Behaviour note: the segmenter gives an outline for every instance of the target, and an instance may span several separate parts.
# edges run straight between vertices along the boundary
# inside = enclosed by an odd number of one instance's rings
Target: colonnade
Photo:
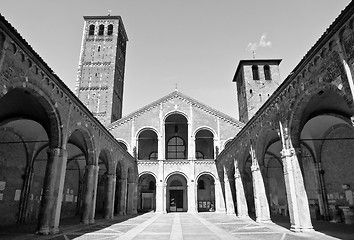
[[[59,228],[61,205],[63,197],[63,192],[66,169],[67,157],[67,153],[65,149],[56,148],[48,149],[48,158],[46,170],[40,210],[38,221],[37,233],[46,235],[49,234],[55,234],[59,232]],[[119,214],[122,215],[137,213],[137,183],[132,180],[128,181],[127,176],[117,182],[117,178],[116,174],[107,174],[107,181],[104,214],[104,219],[114,219],[114,208],[116,196],[118,194],[119,204]],[[86,182],[84,192],[82,199],[82,209],[81,222],[84,224],[91,224],[95,223],[96,200],[98,180],[99,166],[95,165],[86,165],[85,170]],[[116,184],[120,184],[120,192],[116,192]]]

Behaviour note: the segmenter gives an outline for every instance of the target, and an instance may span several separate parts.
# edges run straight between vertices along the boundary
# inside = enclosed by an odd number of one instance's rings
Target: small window
[[[98,48],[98,52],[100,52],[101,47],[99,45]]]
[[[259,80],[259,75],[258,66],[257,65],[253,65],[252,68],[253,80]]]
[[[264,67],[265,80],[271,80],[271,74],[269,65],[264,65],[263,69]]]
[[[94,35],[95,27],[94,25],[90,25],[89,28],[89,36],[90,36]]]
[[[102,36],[104,33],[104,25],[102,24],[98,26],[100,27],[99,28],[98,35]]]
[[[108,26],[108,30],[107,35],[112,35],[113,33],[113,25],[111,24],[109,25]]]
[[[201,189],[205,189],[205,184],[203,180],[199,180],[198,183],[198,188]]]

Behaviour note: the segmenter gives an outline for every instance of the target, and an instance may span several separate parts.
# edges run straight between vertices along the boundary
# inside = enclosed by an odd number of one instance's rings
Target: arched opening
[[[166,206],[167,212],[185,212],[188,210],[187,199],[187,181],[185,177],[183,175],[179,174],[173,174],[168,178],[167,183],[166,202]]]
[[[201,130],[196,133],[195,141],[196,147],[196,158],[198,159],[202,158],[203,159],[214,159],[214,136],[212,132],[208,130]]]
[[[272,131],[269,135],[270,141],[268,144],[269,145],[266,149],[263,160],[265,169],[265,179],[264,179],[271,216],[274,220],[277,216],[288,216],[288,209],[287,196],[286,192],[284,175],[283,171],[283,167],[280,153],[282,149],[282,145],[276,132]]]
[[[253,81],[254,80],[260,80],[259,75],[259,70],[257,65],[253,65],[252,68]]]
[[[138,197],[139,195],[138,202],[138,212],[146,212],[154,210],[155,212],[156,208],[156,181],[155,177],[151,174],[146,173],[148,174],[144,174],[139,177],[138,188]]]
[[[57,147],[60,140],[60,135],[58,131],[58,120],[53,112],[55,113],[45,98],[39,95],[35,90],[29,89],[21,89],[17,88],[11,90],[0,99],[0,194],[1,198],[0,211],[0,226],[5,226],[38,221],[41,209],[42,193],[45,183],[46,168],[48,160],[48,152],[49,146],[53,147]]]
[[[188,159],[188,128],[187,119],[183,115],[179,114],[172,114],[166,118],[165,123],[166,154],[165,155],[167,160],[184,159]]]
[[[158,145],[158,140],[157,135],[154,131],[150,130],[144,130],[142,131],[141,131],[138,137],[138,159],[140,160],[155,159],[156,161],[157,157]]]
[[[89,34],[87,35],[91,36],[94,35],[95,30],[95,26],[93,24],[89,26]]]
[[[87,188],[87,166],[93,164],[92,159],[89,159],[90,157],[88,153],[91,149],[92,152],[92,144],[89,133],[84,129],[75,129],[71,134],[68,139],[66,146],[67,152],[67,161],[65,177],[63,191],[63,197],[61,209],[61,219],[69,217],[82,216],[83,212],[84,198]]]
[[[100,36],[104,35],[104,25],[102,24],[100,25],[99,26],[98,35]]]
[[[345,210],[348,206],[353,205],[353,198],[352,194],[354,182],[352,159],[354,139],[354,130],[351,124],[350,116],[353,116],[353,110],[347,103],[351,101],[344,94],[332,85],[321,84],[315,88],[309,89],[307,94],[300,96],[297,104],[292,114],[290,127],[292,144],[297,148],[301,149],[301,153],[297,154],[307,195],[311,218],[330,220],[337,222],[341,222],[346,219],[346,214],[352,214],[352,212]]]
[[[198,179],[197,184],[198,182],[197,189],[197,196],[198,212],[214,212],[215,210],[215,184],[214,179],[211,175],[207,174],[202,174]]]
[[[250,156],[249,155],[244,165],[243,173],[241,174],[243,186],[244,188],[246,200],[248,208],[248,212],[249,216],[255,216],[255,207],[254,198],[253,185],[253,181],[251,169],[252,161]]]
[[[265,78],[265,80],[271,80],[271,75],[270,66],[268,65],[264,65],[263,67]]]
[[[108,25],[107,35],[109,36],[113,34],[113,25],[111,24]]]
[[[120,141],[118,141],[118,144],[126,151],[128,151],[128,147],[127,146],[124,142]]]

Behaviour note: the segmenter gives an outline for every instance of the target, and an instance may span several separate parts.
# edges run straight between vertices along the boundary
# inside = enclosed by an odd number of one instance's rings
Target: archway
[[[243,172],[242,170],[241,174],[242,180],[244,186],[245,195],[249,213],[249,216],[255,216],[255,207],[254,198],[253,185],[253,181],[251,169],[252,161],[250,156],[249,155],[244,164]]]
[[[215,210],[215,182],[213,177],[209,174],[205,173],[205,174],[200,175],[197,181],[197,201],[198,207],[197,205],[198,212],[214,212]]]
[[[144,173],[146,174],[142,174],[139,178],[138,187],[138,197],[139,195],[138,202],[138,212],[147,212],[152,210],[156,210],[156,180],[155,178],[152,174],[148,173]]]
[[[185,177],[182,175],[177,173],[170,176],[167,181],[166,194],[166,206],[167,212],[187,212],[188,208],[187,189],[187,181]]]
[[[342,221],[338,214],[338,207],[340,209],[353,204],[352,189],[354,182],[352,159],[354,139],[354,130],[352,126],[350,117],[354,112],[350,98],[332,84],[323,83],[308,90],[306,94],[300,95],[296,103],[294,111],[290,114],[290,131],[292,144],[297,150],[297,156],[300,165],[306,191],[310,212],[311,218],[322,218],[327,220]],[[315,179],[317,180],[317,184],[309,183]]]
[[[196,159],[214,159],[214,136],[212,132],[210,130],[202,129],[197,132],[195,137],[196,153]]]
[[[122,167],[120,162],[118,160],[116,168],[116,188],[115,193],[114,210],[114,214],[119,214],[121,210],[122,192]]]
[[[59,128],[57,112],[52,107],[44,94],[40,95],[35,87],[30,86],[30,89],[15,88],[10,90],[0,98],[0,194],[1,198],[0,211],[0,226],[12,225],[18,223],[36,222],[39,220],[42,207],[42,190],[46,184],[45,179],[48,156],[47,152],[49,148],[58,148],[61,138]]]
[[[93,158],[92,154],[87,154],[93,149],[92,144],[89,132],[85,128],[74,129],[69,137],[66,145],[67,153],[67,163],[64,183],[63,192],[63,199],[61,209],[61,213],[60,217],[63,218],[77,216],[82,216],[83,212],[84,198],[87,188],[87,166],[93,163]]]

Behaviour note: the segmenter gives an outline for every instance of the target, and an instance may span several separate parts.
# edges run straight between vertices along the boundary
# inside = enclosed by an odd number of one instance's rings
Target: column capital
[[[59,148],[48,148],[47,153],[48,154],[50,154],[52,156],[60,156],[61,153],[63,149]]]

